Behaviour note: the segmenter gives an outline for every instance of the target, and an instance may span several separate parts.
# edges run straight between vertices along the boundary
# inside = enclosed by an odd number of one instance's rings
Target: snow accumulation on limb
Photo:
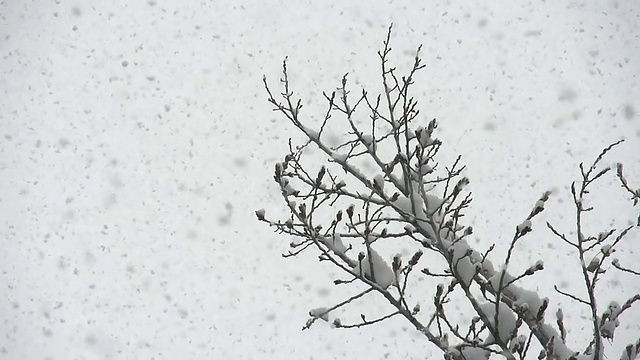
[[[341,154],[333,151],[331,155],[334,161],[342,165],[342,164],[346,165],[346,161],[348,157],[348,154]]]
[[[333,234],[335,235],[329,236],[319,237],[318,240],[324,245],[346,264],[347,268],[353,269],[357,266],[357,261],[350,258],[346,253],[349,248],[344,244],[341,235],[338,233]]]
[[[501,303],[498,312],[498,329],[496,329],[498,335],[503,342],[509,339],[516,328],[516,317],[512,311],[503,303]],[[494,320],[496,316],[494,304],[487,302],[482,302],[480,307],[491,323],[494,328],[496,324]],[[489,344],[495,340],[491,334],[485,341],[485,342]]]
[[[401,214],[414,218],[417,226],[422,230],[421,233],[426,234],[428,239],[433,240],[436,238],[435,231],[432,225],[430,224],[429,219],[433,218],[437,219],[440,218],[433,213],[441,206],[443,200],[433,195],[427,195],[423,198],[419,193],[416,186],[410,197],[402,195],[392,203],[398,210],[399,208]]]
[[[640,357],[640,337],[634,344],[630,344],[626,346],[620,358],[620,360],[634,360]]]
[[[341,253],[344,254],[347,249],[347,245],[346,247],[343,242],[340,234],[336,233],[329,241],[329,239],[325,239],[325,244],[333,251],[337,253]]]
[[[359,276],[363,276],[371,280],[374,280],[381,288],[386,289],[395,283],[395,275],[392,269],[382,257],[373,248],[369,248],[368,254],[362,257],[362,260],[360,260],[354,270],[354,273]],[[372,273],[375,278],[376,279],[372,279]],[[372,272],[371,263],[373,266],[373,272]]]
[[[456,359],[475,360],[489,360],[491,357],[491,352],[485,349],[477,347],[467,346],[462,346],[461,349],[450,348],[449,353],[452,357]]]
[[[300,126],[301,130],[308,136],[310,140],[315,141],[320,141],[319,134],[319,132],[303,125]]]
[[[316,308],[309,311],[309,315],[313,318],[319,318],[327,322],[329,321],[329,315],[328,317],[329,312],[330,312],[328,308],[324,307],[318,307],[320,308]]]
[[[452,246],[454,255],[455,267],[458,276],[463,283],[465,287],[469,287],[474,277],[478,272],[478,265],[472,263],[471,258],[467,256],[468,252],[468,247],[465,240],[462,240],[457,242]]]
[[[502,287],[500,290],[500,280],[503,272],[497,272],[487,280],[495,292],[496,291],[506,291],[512,294],[511,300],[518,306],[527,310],[533,314],[537,314],[544,305],[545,302],[548,302],[548,298],[541,299],[536,292],[521,288],[513,284],[514,280],[513,276],[505,272]]]

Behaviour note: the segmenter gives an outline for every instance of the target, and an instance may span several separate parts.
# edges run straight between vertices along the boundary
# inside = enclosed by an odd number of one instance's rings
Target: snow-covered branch
[[[549,299],[520,286],[521,280],[545,269],[542,260],[535,262],[520,274],[509,274],[508,267],[520,241],[536,227],[536,216],[544,210],[551,193],[544,192],[521,223],[516,226],[504,260],[496,268],[490,259],[493,246],[480,252],[467,242],[473,228],[463,222],[465,212],[473,202],[467,187],[470,180],[462,175],[464,168],[460,155],[450,166],[441,166],[436,159],[444,143],[435,137],[438,124],[436,119],[426,121],[421,117],[417,102],[411,95],[416,75],[423,67],[419,49],[405,76],[399,75],[397,68],[390,66],[391,26],[379,55],[382,93],[376,96],[364,89],[352,98],[347,74],[343,76],[337,91],[323,94],[328,107],[317,127],[302,115],[302,100],[296,98],[290,87],[287,60],[283,62],[282,89],[278,96],[263,78],[269,103],[305,135],[306,141],[296,147],[289,141],[289,153],[275,166],[274,179],[280,188],[289,216],[282,220],[270,220],[263,209],[256,211],[257,218],[294,239],[284,257],[292,257],[315,248],[319,259],[341,270],[342,278],[333,280],[336,286],[354,286],[353,296],[329,306],[325,304],[308,312],[311,317],[303,328],[309,328],[319,318],[331,323],[338,329],[373,325],[399,315],[407,320],[449,359],[487,359],[493,353],[510,359],[531,357],[570,360],[581,353],[567,348],[567,335],[573,324],[566,324],[561,310],[556,311],[555,325],[545,323]],[[621,242],[635,227],[606,231],[596,236],[587,236],[582,228],[583,214],[594,209],[585,206],[589,185],[609,172],[609,168],[599,169],[599,162],[618,142],[604,149],[589,169],[580,164],[582,180],[571,187],[576,209],[577,239],[571,239],[549,223],[549,229],[579,254],[587,296],[580,296],[557,289],[562,294],[592,308],[594,340],[581,355],[599,359],[603,351],[602,338],[612,339],[622,312],[630,308],[638,299],[628,299],[622,307],[612,303],[606,311],[598,316],[596,283],[608,264],[629,274],[635,273],[609,258]],[[363,310],[355,320],[330,319],[336,309],[353,307],[354,302],[378,294],[391,306],[388,312],[368,317]],[[305,149],[316,146],[327,160],[319,167],[310,164]],[[469,321],[453,316],[461,312],[451,306],[455,299],[468,305]],[[346,136],[336,145],[326,134],[334,126],[345,130]],[[390,246],[413,249],[409,259],[384,252]],[[624,188],[637,203],[639,193],[630,189],[619,164],[617,174]],[[434,284],[433,288],[417,290],[420,282]],[[628,355],[638,349],[630,345]]]

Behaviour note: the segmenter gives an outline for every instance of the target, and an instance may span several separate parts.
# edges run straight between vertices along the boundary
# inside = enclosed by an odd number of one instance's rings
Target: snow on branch
[[[591,166],[579,166],[582,179],[571,186],[577,217],[577,239],[571,239],[547,222],[548,228],[577,254],[583,267],[576,272],[584,278],[588,299],[556,288],[559,293],[591,309],[594,339],[581,354],[567,347],[567,336],[576,324],[566,324],[561,308],[556,312],[555,323],[547,324],[548,298],[519,284],[523,278],[534,276],[545,267],[541,260],[531,263],[522,273],[511,274],[508,270],[518,244],[538,226],[537,216],[544,211],[550,192],[543,192],[521,223],[517,224],[510,243],[495,245],[507,247],[507,255],[497,268],[492,263],[493,247],[480,251],[468,243],[474,229],[462,220],[472,200],[460,155],[447,167],[436,160],[444,143],[435,137],[438,123],[421,115],[416,98],[411,95],[418,72],[424,68],[419,46],[404,75],[391,63],[391,26],[379,53],[382,93],[374,94],[366,90],[355,92],[350,89],[348,75],[344,75],[336,91],[323,93],[327,109],[319,124],[314,125],[303,111],[303,103],[290,88],[287,59],[283,63],[279,91],[273,91],[265,75],[263,79],[268,101],[274,110],[290,121],[307,139],[302,145],[289,144],[289,152],[275,165],[273,179],[278,184],[288,214],[284,219],[271,220],[264,209],[256,210],[256,217],[292,240],[284,257],[294,257],[305,251],[315,251],[319,260],[339,269],[342,275],[333,281],[335,285],[348,287],[353,295],[330,306],[323,304],[309,311],[309,319],[302,329],[307,329],[320,319],[342,329],[374,325],[392,317],[402,317],[443,353],[446,359],[486,359],[495,353],[510,359],[532,357],[568,360],[580,355],[599,359],[604,352],[602,339],[612,339],[624,313],[639,299],[633,298],[611,304],[604,312],[596,307],[596,281],[610,266],[626,274],[639,275],[610,257],[636,225],[591,236],[585,234],[582,225],[584,213],[594,209],[585,206],[589,185],[609,172],[609,168],[600,169],[599,163],[619,142],[606,147]],[[372,296],[379,296],[388,302],[389,312],[372,316],[363,309],[352,319],[334,318],[335,310],[352,307]],[[625,190],[636,204],[639,190],[633,190],[624,176],[622,165],[617,166],[617,176]],[[347,129],[340,142],[328,141],[327,130],[332,127]],[[318,168],[305,150],[309,147],[317,148],[326,161]],[[637,343],[626,348],[625,356],[630,357],[638,352]],[[403,258],[400,249],[414,249],[411,257]],[[450,305],[461,302],[467,305],[466,311]],[[465,321],[455,316],[461,312],[470,314]],[[430,289],[420,289],[419,283],[435,285]]]

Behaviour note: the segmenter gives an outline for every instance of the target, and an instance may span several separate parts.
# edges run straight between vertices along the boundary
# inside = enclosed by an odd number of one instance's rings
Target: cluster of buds
[[[425,129],[421,126],[417,128],[414,132],[416,138],[420,147],[425,148],[437,144],[439,141],[436,139],[432,139],[433,132],[437,127],[437,123],[435,118],[429,122],[427,129]]]

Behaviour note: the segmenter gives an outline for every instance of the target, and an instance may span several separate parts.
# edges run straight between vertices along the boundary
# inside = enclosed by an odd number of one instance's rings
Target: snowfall
[[[394,23],[391,61],[402,69],[410,65],[420,43],[426,68],[416,77],[415,94],[426,124],[434,116],[440,122],[436,134],[443,142],[441,162],[446,165],[462,154],[474,201],[465,220],[475,228],[470,244],[483,251],[496,242],[495,262],[503,258],[512,234],[544,191],[553,191],[545,211],[533,221],[533,232],[516,247],[517,261],[525,267],[544,260],[545,270],[523,286],[550,298],[549,314],[562,305],[572,348],[583,350],[589,335],[588,310],[554,293],[553,283],[566,291],[583,292],[578,263],[569,246],[555,238],[544,225],[547,220],[569,235],[575,220],[568,185],[579,176],[578,163],[592,161],[607,144],[624,139],[605,159],[605,166],[623,162],[630,184],[640,184],[640,3],[633,1],[452,2],[446,1],[118,1],[11,1],[0,2],[0,359],[437,359],[443,355],[408,323],[398,318],[360,329],[336,329],[323,320],[302,331],[312,309],[331,306],[349,296],[348,288],[332,285],[340,272],[318,261],[315,253],[284,259],[290,240],[255,219],[254,211],[263,207],[271,217],[286,217],[286,208],[273,177],[273,167],[287,152],[287,140],[303,141],[297,129],[271,109],[262,82],[263,75],[277,87],[283,59],[288,56],[291,86],[304,103],[302,114],[312,123],[324,114],[322,91],[333,91],[348,71],[356,94],[363,87],[373,93],[380,91],[378,55],[389,24]],[[594,213],[587,223],[594,232],[626,226],[638,215],[612,175],[606,177],[593,195]],[[610,269],[600,280],[601,306],[640,292],[640,281]],[[640,334],[640,307],[626,312],[613,342],[604,345],[613,359]],[[620,263],[638,270],[639,234],[636,229],[616,254]],[[338,314],[344,322],[385,308],[385,303],[373,296]],[[426,312],[434,294],[426,292],[422,304]],[[390,262],[392,253],[379,254]]]

